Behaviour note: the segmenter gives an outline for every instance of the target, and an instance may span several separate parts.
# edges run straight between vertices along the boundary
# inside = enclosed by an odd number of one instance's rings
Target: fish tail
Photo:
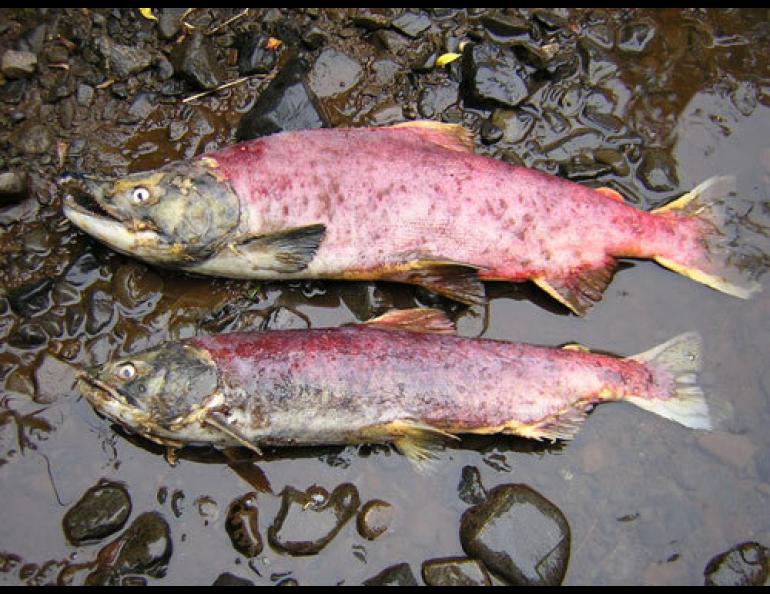
[[[695,331],[679,335],[664,343],[645,352],[628,358],[645,364],[663,377],[671,379],[668,398],[652,398],[641,396],[626,396],[625,400],[643,409],[691,428],[709,430],[713,428],[712,419],[704,391],[698,384],[698,375],[701,369],[702,359],[701,337]]]
[[[703,248],[696,254],[678,254],[668,257],[659,256],[654,259],[661,265],[696,281],[727,294],[746,299],[761,290],[761,286],[753,277],[757,271],[752,271],[737,249],[740,238],[741,222],[727,197],[735,191],[735,176],[720,176],[707,179],[690,192],[668,204],[652,211],[653,214],[675,213],[680,216],[693,217],[701,223],[699,241]]]

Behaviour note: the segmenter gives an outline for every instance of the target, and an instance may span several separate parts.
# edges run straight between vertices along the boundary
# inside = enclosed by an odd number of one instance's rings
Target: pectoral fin
[[[395,310],[362,323],[382,329],[407,331],[419,333],[453,334],[457,331],[454,324],[443,311],[430,308],[416,308],[418,309]]]
[[[604,266],[580,270],[563,277],[540,277],[533,279],[534,283],[579,316],[583,316],[593,304],[601,300],[604,291],[610,282],[617,263],[614,259],[608,258]]]
[[[210,410],[206,412],[205,423],[217,429],[234,439],[236,442],[262,456],[260,448],[246,438],[236,426],[229,422],[225,415],[217,411]]]
[[[298,272],[306,268],[314,257],[325,235],[326,227],[322,224],[315,224],[291,229],[275,233],[248,238],[230,246],[231,250],[243,257],[245,266],[251,266],[255,269],[270,270],[282,273],[291,273]]]

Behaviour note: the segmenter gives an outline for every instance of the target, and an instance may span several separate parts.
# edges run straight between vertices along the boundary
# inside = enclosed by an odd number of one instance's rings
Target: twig
[[[216,27],[207,31],[205,35],[210,35],[216,32],[225,27],[234,21],[244,16],[249,12],[250,8],[246,8],[240,13],[232,17]]]
[[[246,76],[223,84],[216,88],[193,95],[182,100],[182,103],[187,103],[227,88],[235,86],[253,78],[261,78],[265,80],[269,80],[275,76],[275,74],[270,74],[268,75],[256,75]]]

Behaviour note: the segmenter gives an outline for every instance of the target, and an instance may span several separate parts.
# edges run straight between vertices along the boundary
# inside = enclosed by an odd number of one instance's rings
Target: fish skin
[[[474,154],[469,134],[460,126],[430,122],[415,122],[388,127],[291,131],[257,139],[166,166],[174,171],[173,183],[159,173],[134,174],[98,189],[103,208],[145,234],[132,243],[130,232],[118,242],[115,226],[94,235],[125,253],[133,253],[146,260],[207,275],[274,280],[321,278],[398,281],[416,284],[466,303],[483,303],[485,293],[479,281],[533,281],[579,316],[600,299],[620,258],[651,259],[707,285],[742,298],[760,288],[735,267],[721,241],[725,219],[705,219],[698,199],[676,201],[676,207],[648,213],[619,201],[617,193],[586,187],[548,174]],[[139,209],[123,195],[137,184],[149,185],[158,203],[174,202],[162,211],[155,203]],[[203,203],[217,204],[219,200],[238,203],[238,213],[225,207],[208,221]],[[70,199],[66,201],[65,214],[86,229]],[[153,230],[164,253],[153,256]],[[726,184],[703,184],[705,190]],[[193,201],[187,193],[200,191]]]
[[[410,457],[422,457],[432,441],[466,433],[503,433],[538,439],[573,438],[591,408],[599,402],[625,400],[694,428],[708,428],[705,400],[694,382],[699,357],[683,349],[687,377],[663,361],[670,345],[653,349],[654,359],[619,358],[580,350],[543,347],[453,336],[436,326],[436,309],[397,311],[364,324],[339,328],[242,333],[190,338],[110,363],[81,377],[81,390],[98,411],[152,440],[176,447],[188,444],[224,446],[245,445],[256,450],[263,446],[319,445],[392,442]],[[146,376],[128,383],[115,379],[127,363]],[[430,329],[417,318],[410,324],[390,324],[393,317],[400,319],[414,312],[431,318]],[[681,382],[688,399],[677,404]],[[692,420],[692,406],[703,419]],[[673,415],[666,412],[675,403]]]

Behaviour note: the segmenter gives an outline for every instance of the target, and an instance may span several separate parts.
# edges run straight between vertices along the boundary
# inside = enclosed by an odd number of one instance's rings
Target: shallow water
[[[0,362],[3,416],[0,426],[1,551],[19,558],[2,564],[1,583],[55,582],[56,572],[34,574],[48,560],[90,561],[105,542],[77,547],[68,544],[60,525],[64,512],[103,477],[125,483],[133,502],[133,515],[157,509],[169,523],[174,549],[166,575],[152,584],[209,584],[225,570],[266,585],[291,576],[301,584],[357,584],[395,563],[409,562],[416,576],[424,559],[460,555],[459,518],[467,506],[456,495],[463,466],[477,466],[487,489],[502,483],[528,484],[558,506],[571,524],[572,544],[565,584],[701,584],[708,559],[742,541],[770,542],[770,452],[769,421],[770,290],[745,302],[716,292],[648,262],[634,262],[616,274],[600,303],[583,319],[571,315],[530,286],[488,285],[489,308],[465,308],[392,284],[330,283],[264,284],[194,278],[146,267],[61,226],[51,163],[43,163],[33,197],[1,210],[5,298],[0,304]],[[252,488],[215,453],[184,452],[177,467],[167,465],[159,448],[126,436],[99,417],[72,387],[73,370],[174,338],[239,329],[321,327],[367,319],[390,308],[436,303],[456,319],[461,335],[552,345],[574,342],[624,356],[643,351],[681,332],[696,330],[705,338],[704,383],[720,415],[718,431],[706,433],[689,430],[624,404],[598,406],[573,442],[552,447],[510,438],[473,438],[440,453],[428,472],[418,472],[406,458],[385,447],[282,450],[257,463],[276,494],[288,484],[302,490],[316,483],[329,490],[346,481],[357,486],[362,503],[375,498],[391,502],[396,513],[388,534],[374,541],[363,540],[351,521],[318,556],[288,557],[267,546],[250,564],[234,550],[223,526],[228,504]],[[649,23],[655,35],[640,54],[621,49],[618,41],[558,83],[544,85],[517,110],[534,118],[533,128],[522,140],[477,147],[496,158],[511,158],[597,186],[610,184],[645,209],[656,206],[719,173],[738,176],[736,204],[761,226],[770,216],[770,91],[766,11],[563,12],[567,34],[544,33],[569,48],[603,23],[616,32],[629,22]],[[252,82],[189,104],[161,103],[142,121],[115,125],[103,114],[111,101],[119,112],[129,103],[101,93],[92,115],[78,111],[75,125],[60,137],[70,145],[80,136],[88,141],[79,154],[67,157],[66,168],[105,173],[140,170],[230,143],[236,123],[264,83]],[[452,84],[446,71],[411,76],[405,56],[390,55],[358,35],[346,36],[349,22],[322,11],[313,21],[330,32],[327,43],[364,64],[373,59],[393,61],[397,75],[382,83],[383,68],[368,68],[350,92],[331,101],[342,123],[365,124],[392,102],[413,106],[424,87]],[[641,182],[645,151],[660,149],[676,173],[656,192]],[[472,17],[432,17],[432,29],[462,38],[478,27]],[[448,107],[443,119],[459,118],[476,131],[490,110]],[[259,495],[260,530],[265,533],[280,504],[278,497]],[[625,167],[596,167],[598,148],[618,149]],[[165,130],[171,122],[186,122],[188,130],[174,142]],[[767,250],[765,236],[748,234],[749,246]],[[595,105],[602,118],[571,106]],[[158,503],[159,490],[182,493]],[[288,14],[302,24],[313,17]],[[28,100],[4,111],[27,109]]]

